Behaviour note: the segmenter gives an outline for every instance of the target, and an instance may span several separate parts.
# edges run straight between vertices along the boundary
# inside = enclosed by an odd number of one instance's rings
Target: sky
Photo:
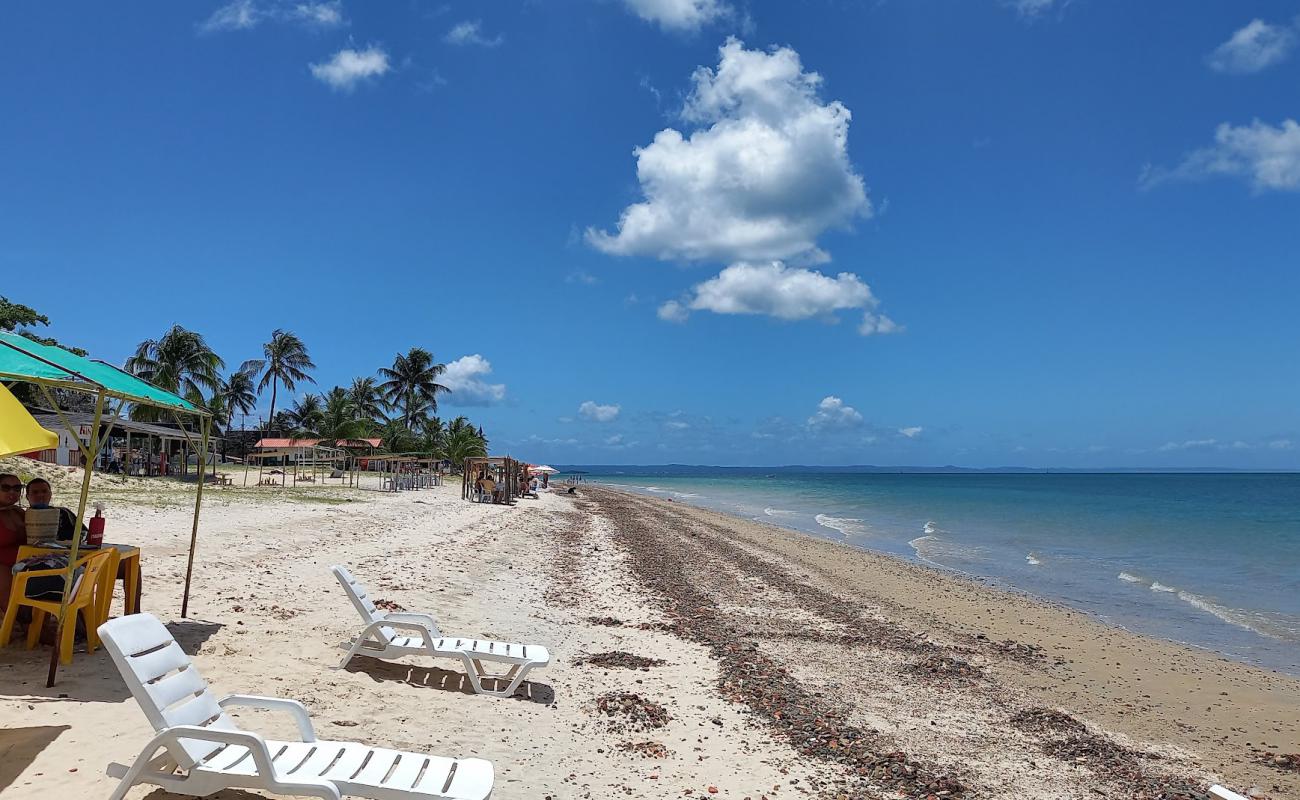
[[[281,327],[300,334],[317,364],[315,392],[374,372],[414,345],[449,365],[441,416],[467,415],[487,429],[493,451],[556,464],[819,464],[1294,468],[1300,465],[1300,269],[1300,9],[1293,2],[1113,3],[1100,0],[584,0],[475,2],[238,0],[234,2],[30,3],[0,7],[0,293],[50,316],[49,334],[117,363],[176,323],[201,333],[233,369]]]

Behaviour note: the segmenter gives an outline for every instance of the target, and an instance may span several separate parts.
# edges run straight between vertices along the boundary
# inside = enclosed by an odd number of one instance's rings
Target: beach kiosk
[[[182,618],[187,614],[211,429],[211,415],[204,409],[105,362],[77,355],[56,346],[43,344],[13,333],[0,332],[0,381],[7,385],[22,382],[35,385],[81,449],[86,463],[76,513],[78,530],[85,522],[92,474],[100,449],[111,434],[112,427],[129,406],[146,406],[170,412],[195,452],[199,453],[197,486],[181,611]],[[81,441],[78,430],[57,401],[55,390],[80,392],[94,397],[90,442]],[[59,627],[76,623],[67,614],[80,547],[80,536],[73,536],[58,618]],[[53,686],[59,660],[70,660],[70,653],[60,653],[57,643],[51,655],[47,686]],[[194,433],[181,424],[182,415],[197,423],[199,430]]]

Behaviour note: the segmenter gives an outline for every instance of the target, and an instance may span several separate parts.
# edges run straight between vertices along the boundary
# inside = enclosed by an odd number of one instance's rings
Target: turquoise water
[[[988,474],[763,473],[737,470],[708,474],[675,474],[671,469],[631,468],[625,471],[591,469],[589,479],[813,533],[834,540],[981,577],[1089,612],[1105,621],[1139,632],[1211,649],[1236,659],[1300,675],[1300,474]]]

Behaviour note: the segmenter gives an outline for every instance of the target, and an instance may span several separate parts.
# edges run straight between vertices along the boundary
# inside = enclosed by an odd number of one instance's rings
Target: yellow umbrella
[[[0,383],[0,456],[57,448],[58,435],[41,427],[4,385]]]

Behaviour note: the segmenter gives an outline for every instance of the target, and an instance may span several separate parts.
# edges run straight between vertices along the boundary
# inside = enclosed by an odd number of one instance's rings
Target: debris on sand
[[[971,686],[985,679],[985,675],[980,668],[953,656],[933,655],[904,667],[906,671],[928,684],[938,686]]]
[[[655,741],[643,741],[637,742],[628,741],[619,743],[615,746],[620,751],[639,755],[645,758],[660,760],[668,758],[672,752],[661,742]]]
[[[596,710],[609,718],[611,730],[618,731],[641,731],[665,727],[671,718],[664,706],[644,698],[639,694],[628,692],[610,692],[596,698]]]
[[[587,622],[593,625],[605,627],[620,627],[624,624],[622,620],[612,616],[605,616],[599,617],[595,616],[587,617]]]
[[[1255,758],[1257,762],[1281,771],[1300,773],[1300,753],[1289,754],[1275,753],[1267,751],[1255,751]]]
[[[601,653],[593,654],[576,659],[574,663],[578,665],[588,665],[603,668],[617,668],[647,671],[651,668],[661,666],[666,663],[664,660],[637,655],[623,651],[612,651]]]
[[[407,609],[397,602],[381,598],[373,601],[376,608],[388,612],[403,612]]]

